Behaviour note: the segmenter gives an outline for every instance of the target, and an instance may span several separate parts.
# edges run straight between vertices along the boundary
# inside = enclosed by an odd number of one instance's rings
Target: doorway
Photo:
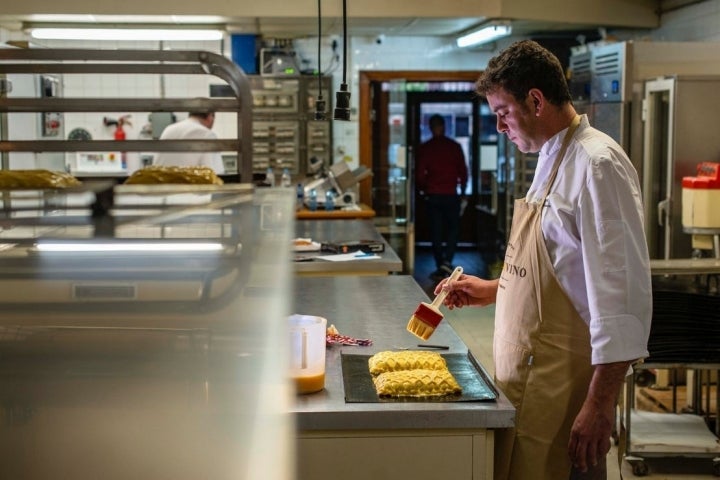
[[[375,225],[403,260],[403,273],[414,274],[418,263],[415,252],[429,242],[429,231],[425,218],[423,207],[416,197],[414,186],[414,151],[427,135],[427,117],[436,111],[451,119],[452,127],[448,129],[448,136],[456,138],[465,148],[470,179],[466,190],[468,201],[462,222],[461,245],[479,259],[482,231],[497,231],[497,215],[486,215],[487,192],[497,169],[497,139],[494,116],[488,117],[486,105],[474,92],[474,84],[480,72],[414,72],[402,71],[382,72],[360,72],[359,123],[360,155],[359,163],[373,171],[373,180],[360,185],[360,199],[376,211]],[[494,133],[488,136],[482,136],[487,131]],[[475,266],[474,273],[482,274]]]
[[[407,94],[408,144],[412,152],[416,152],[419,146],[433,137],[428,122],[432,114],[439,114],[445,119],[446,129],[446,136],[459,143],[463,151],[468,171],[468,182],[463,193],[468,199],[468,205],[476,203],[478,162],[477,153],[479,120],[476,113],[480,99],[472,92],[453,92],[431,91],[429,92],[411,92]],[[412,182],[415,207],[415,245],[430,246],[430,232],[425,203],[419,195]],[[471,248],[477,247],[477,234],[475,209],[466,207],[462,212],[460,224],[459,246]]]

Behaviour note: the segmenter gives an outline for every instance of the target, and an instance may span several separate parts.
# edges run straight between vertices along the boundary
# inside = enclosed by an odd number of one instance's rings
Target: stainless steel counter
[[[342,430],[442,429],[490,429],[511,427],[514,420],[514,408],[500,391],[496,402],[459,402],[437,403],[422,402],[384,403],[345,403],[340,358],[340,352],[370,354],[399,347],[416,348],[421,341],[406,331],[407,321],[421,301],[427,301],[427,297],[411,276],[392,275],[381,277],[328,277],[304,278],[294,283],[294,312],[322,316],[337,327],[341,334],[374,340],[371,347],[350,347],[333,345],[327,349],[325,390],[315,394],[297,396],[293,410],[296,414],[299,431]],[[467,347],[445,319],[427,343],[449,345],[449,352],[467,352]],[[455,313],[443,309],[446,320]]]
[[[340,262],[334,262],[322,260],[322,256],[328,254],[321,252],[295,252],[296,260],[304,259],[304,261],[294,261],[294,273],[305,275],[339,275],[343,274],[360,275],[386,275],[390,273],[402,271],[402,261],[375,228],[371,220],[296,220],[295,234],[296,238],[311,238],[314,242],[325,243],[338,243],[363,240],[382,241],[385,246],[385,251],[378,254],[381,259],[362,259]]]

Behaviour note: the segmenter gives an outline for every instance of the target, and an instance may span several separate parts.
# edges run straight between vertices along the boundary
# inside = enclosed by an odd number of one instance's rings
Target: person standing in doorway
[[[461,204],[468,178],[468,172],[463,151],[459,143],[445,135],[445,120],[440,114],[434,114],[429,119],[429,127],[433,137],[419,146],[416,158],[416,186],[421,195],[425,198],[430,226],[432,246],[436,269],[431,276],[440,278],[449,276],[454,268],[452,264],[458,241],[460,224]]]
[[[166,127],[160,136],[160,140],[197,139],[216,140],[217,136],[212,130],[215,119],[215,112],[209,111],[197,111],[189,113],[187,118]],[[224,165],[220,152],[159,152],[152,164],[162,166],[206,166],[212,168],[217,175],[225,173]]]
[[[497,118],[497,128],[523,152],[539,152],[534,178],[525,198],[515,200],[512,224],[500,278],[491,281],[464,274],[455,282],[440,281],[435,291],[450,290],[445,302],[450,308],[496,304],[493,349],[495,382],[516,407],[515,428],[496,431],[495,479],[604,480],[617,398],[632,364],[647,357],[652,313],[652,292],[649,256],[643,225],[644,216],[638,175],[624,151],[611,137],[590,126],[587,117],[575,112],[562,66],[556,56],[532,40],[516,42],[491,60],[477,82],[477,92],[485,97]]]

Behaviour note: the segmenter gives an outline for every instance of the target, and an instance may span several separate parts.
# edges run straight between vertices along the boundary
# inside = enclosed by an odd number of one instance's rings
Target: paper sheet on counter
[[[378,255],[372,254],[367,254],[360,252],[353,252],[351,253],[343,254],[325,255],[314,257],[319,260],[324,260],[338,262],[346,261],[365,260],[378,259],[382,258]]]

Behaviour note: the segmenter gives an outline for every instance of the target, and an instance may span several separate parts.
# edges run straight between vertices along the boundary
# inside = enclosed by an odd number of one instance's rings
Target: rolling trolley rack
[[[720,350],[717,346],[720,339],[720,294],[717,280],[720,273],[720,261],[713,259],[651,260],[653,279],[653,320],[648,347],[650,354],[644,363],[633,365],[633,374],[627,377],[619,421],[621,441],[624,445],[624,458],[631,465],[634,476],[646,476],[650,470],[647,460],[651,458],[694,458],[711,460],[712,474],[720,477],[720,426],[716,418],[720,403],[717,393],[717,375],[720,371]],[[654,369],[667,369],[676,374],[679,368],[689,371],[687,386],[688,406],[678,409],[677,382],[672,385],[672,412],[658,413],[635,409],[635,386]]]

